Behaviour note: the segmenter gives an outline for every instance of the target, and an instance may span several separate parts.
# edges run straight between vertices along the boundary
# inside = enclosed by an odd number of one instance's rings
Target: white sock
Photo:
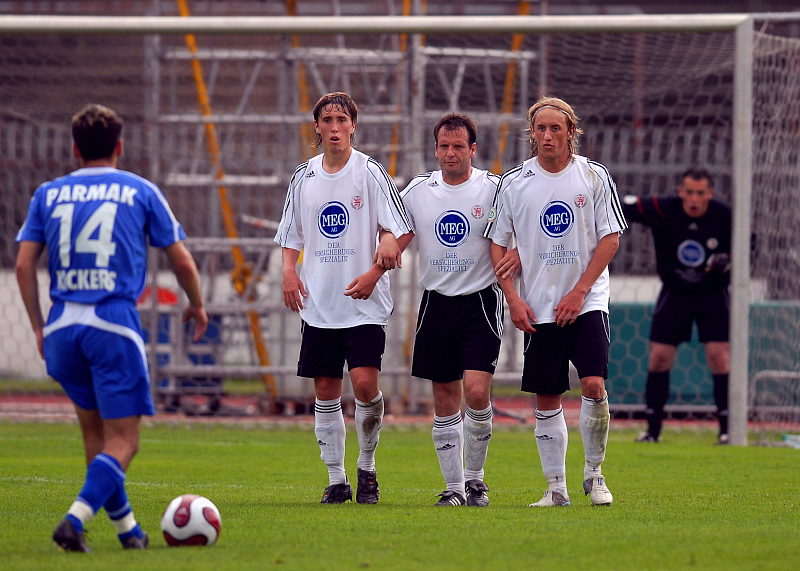
[[[551,490],[566,490],[566,455],[568,440],[567,427],[562,408],[555,410],[535,410],[536,422],[535,435],[543,472]]]
[[[134,516],[132,511],[126,515],[119,519],[113,520],[115,519],[110,520],[119,535],[124,534],[132,530],[137,524],[137,522]]]
[[[444,417],[434,416],[434,423],[432,431],[432,436],[443,477],[446,484],[446,489],[457,492],[463,497],[465,493],[465,484],[463,464],[463,424],[460,413]]]
[[[346,429],[341,406],[341,398],[324,401],[315,399],[315,432],[321,453],[321,458],[328,468],[330,485],[348,482],[344,466]]]
[[[76,499],[67,511],[67,515],[71,515],[78,519],[81,523],[85,525],[93,518],[95,514],[91,507],[85,502],[80,499]]]
[[[584,447],[585,455],[584,479],[602,476],[601,465],[605,458],[609,429],[610,416],[607,395],[601,399],[582,397],[579,425]]]
[[[378,395],[369,402],[363,402],[356,399],[355,423],[360,449],[357,465],[359,469],[375,472],[375,451],[379,441],[381,425],[384,414],[384,401],[382,393],[379,391]]]
[[[474,410],[467,407],[464,419],[464,448],[465,462],[464,477],[466,481],[477,479],[483,481],[484,477],[484,470],[489,444],[492,434],[492,409],[491,404],[483,410]]]

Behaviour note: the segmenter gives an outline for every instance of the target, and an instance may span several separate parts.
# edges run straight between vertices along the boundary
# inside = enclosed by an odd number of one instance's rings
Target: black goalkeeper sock
[[[645,414],[648,425],[648,433],[655,438],[659,438],[661,432],[664,415],[664,407],[668,399],[669,393],[669,382],[670,371],[656,372],[648,372],[645,394],[646,408]]]
[[[719,434],[728,434],[728,396],[729,374],[712,374],[714,399],[717,410],[716,415],[720,426]]]

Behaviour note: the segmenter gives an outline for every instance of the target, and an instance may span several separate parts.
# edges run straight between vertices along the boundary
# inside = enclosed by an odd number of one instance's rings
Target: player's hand
[[[568,292],[555,308],[556,325],[563,327],[575,323],[583,305],[585,296],[574,290]]]
[[[302,281],[297,274],[294,268],[290,268],[284,272],[283,281],[283,300],[286,307],[295,312],[299,312],[303,307],[303,300],[308,294]]]
[[[715,273],[725,273],[729,272],[731,268],[730,255],[726,253],[715,253],[710,256],[706,265],[706,272]]]
[[[347,287],[344,292],[344,295],[352,297],[354,299],[368,299],[372,293],[383,272],[373,266],[370,270],[354,279]]]
[[[499,279],[513,279],[518,274],[521,269],[521,263],[517,248],[506,251],[505,255],[500,260],[495,267],[495,273]]]
[[[525,303],[521,298],[513,301],[509,300],[509,310],[511,319],[516,328],[526,333],[531,334],[537,332],[533,325],[536,321],[535,314],[528,304]]]
[[[390,270],[402,267],[402,252],[398,244],[397,240],[391,232],[387,231],[382,231],[380,235],[379,243],[375,254],[373,262],[381,268],[385,270]]]
[[[207,313],[204,307],[197,307],[190,305],[184,309],[182,320],[185,323],[192,321],[194,326],[194,331],[192,337],[192,342],[198,342],[204,335],[208,326],[208,318]]]

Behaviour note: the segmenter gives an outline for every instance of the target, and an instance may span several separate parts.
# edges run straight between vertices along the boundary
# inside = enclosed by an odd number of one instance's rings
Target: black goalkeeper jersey
[[[660,198],[656,197],[639,198],[632,204],[625,203],[623,207],[627,221],[639,222],[651,228],[655,245],[657,271],[665,287],[683,291],[706,292],[725,289],[729,283],[730,272],[705,271],[710,255],[721,253],[731,254],[731,210],[727,205],[712,199],[705,214],[697,218],[689,217],[683,209],[681,199],[677,197]]]

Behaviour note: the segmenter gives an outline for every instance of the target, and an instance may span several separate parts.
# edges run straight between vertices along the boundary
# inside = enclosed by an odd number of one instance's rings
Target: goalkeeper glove
[[[730,257],[728,253],[718,253],[710,255],[706,265],[706,272],[717,273],[725,273],[729,272],[731,268]]]

